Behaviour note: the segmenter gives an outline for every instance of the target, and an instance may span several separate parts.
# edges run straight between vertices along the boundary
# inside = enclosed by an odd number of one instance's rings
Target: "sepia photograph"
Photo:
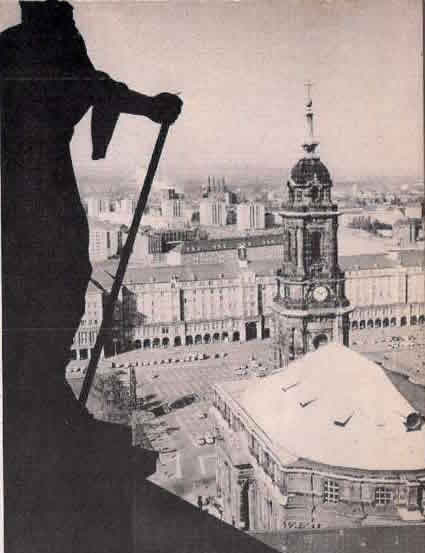
[[[425,249],[423,43],[423,2],[419,0],[44,0],[30,1],[0,0],[2,376],[3,540],[0,550],[9,553],[417,553],[425,551]]]

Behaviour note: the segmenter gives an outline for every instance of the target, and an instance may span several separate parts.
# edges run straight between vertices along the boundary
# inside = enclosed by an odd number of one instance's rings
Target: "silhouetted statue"
[[[78,192],[70,155],[70,143],[74,127],[92,106],[92,125],[93,159],[104,158],[119,112],[145,116],[156,122],[174,123],[180,112],[182,103],[175,95],[164,93],[151,97],[133,91],[94,68],[87,54],[84,42],[74,23],[71,5],[66,2],[21,2],[22,23],[0,34],[0,54],[2,126],[2,257],[4,416],[7,445],[6,462],[8,473],[16,480],[27,474],[22,452],[30,451],[32,456],[48,450],[45,441],[49,426],[77,426],[85,417],[65,379],[65,369],[74,335],[84,312],[85,295],[91,272],[88,251],[89,234],[87,220]]]
[[[65,382],[65,367],[74,335],[84,310],[84,298],[91,271],[88,253],[88,226],[77,188],[70,156],[70,143],[74,127],[92,106],[93,159],[104,158],[119,112],[146,116],[156,122],[173,122],[179,114],[182,103],[175,95],[165,93],[151,97],[134,92],[94,68],[87,54],[84,42],[75,26],[70,3],[54,2],[21,2],[22,23],[3,32],[0,38],[1,70],[3,85],[2,155],[3,209],[2,219],[3,241],[3,308],[5,390],[8,408],[52,408],[64,412],[70,409],[68,392]]]

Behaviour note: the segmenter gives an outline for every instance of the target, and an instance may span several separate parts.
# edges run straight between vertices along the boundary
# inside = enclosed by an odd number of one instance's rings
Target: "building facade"
[[[91,353],[94,347],[99,330],[102,322],[103,314],[103,292],[91,283],[89,283],[85,300],[85,311],[80,323],[79,327],[74,337],[73,343],[71,347],[71,360],[86,360],[90,359]]]
[[[425,324],[425,288],[424,253],[419,250],[397,250],[385,255],[375,255],[349,256],[340,258],[340,262],[345,271],[346,293],[353,308],[350,317],[351,331],[359,331],[370,332],[375,328],[378,332],[380,328],[413,326]]]
[[[223,238],[198,239],[190,242],[188,241],[168,253],[167,260],[167,264],[175,266],[183,265],[206,264],[230,262],[237,262],[238,258],[238,249],[242,243],[246,249],[248,262],[280,258],[283,258],[284,244],[283,234],[275,232],[267,234],[259,234],[251,236],[242,235]]]
[[[216,481],[223,508],[223,519],[245,530],[256,531],[271,531],[294,527],[302,528],[311,527],[377,525],[404,521],[423,522],[425,474],[425,432],[422,419],[394,387],[380,367],[342,345],[329,344],[292,363],[285,369],[266,378],[222,383],[214,386],[213,413],[217,422],[217,464]],[[376,401],[377,390],[383,401]]]
[[[207,226],[225,226],[227,222],[227,218],[226,205],[224,201],[215,199],[205,199],[200,202],[200,224]]]
[[[320,160],[317,150],[318,143],[313,136],[313,122],[312,101],[308,97],[306,113],[308,138],[303,144],[304,156],[291,171],[288,183],[288,202],[284,205],[285,210],[281,213],[284,239],[284,256],[278,279],[278,291],[273,305],[274,317],[274,332],[276,348],[280,358],[286,361],[296,358],[332,340],[348,345],[349,339],[349,302],[346,297],[344,275],[339,266],[338,257],[338,210],[331,198],[332,181],[328,170]]]
[[[257,202],[249,202],[247,203],[238,204],[237,209],[237,227],[239,231],[254,230],[260,230],[265,229],[265,208],[264,204]]]
[[[123,330],[124,342],[121,347],[153,347],[224,341],[275,338],[274,317],[274,305],[278,290],[277,272],[281,266],[280,258],[249,261],[245,249],[245,258],[219,263],[171,266],[145,267],[130,266],[127,272],[123,294]],[[389,255],[344,256],[339,258],[339,263],[345,274],[346,295],[352,307],[349,319],[352,333],[379,333],[382,328],[425,325],[425,276],[422,251],[413,250],[396,252]],[[98,280],[102,280],[101,276],[94,275]]]
[[[122,246],[123,236],[120,225],[114,224],[94,218],[90,217],[88,218],[89,230],[89,255],[91,262],[95,263],[104,261],[119,254]]]

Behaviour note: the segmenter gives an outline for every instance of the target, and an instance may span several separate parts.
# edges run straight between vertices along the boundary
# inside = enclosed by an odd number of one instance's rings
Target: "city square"
[[[215,421],[210,417],[211,399],[211,386],[216,383],[248,378],[261,379],[275,371],[271,340],[255,340],[244,343],[206,344],[200,346],[135,350],[103,359],[99,366],[99,374],[118,374],[128,388],[129,366],[134,367],[137,381],[137,395],[140,407],[147,410],[153,410],[160,414],[146,423],[145,430],[154,448],[160,455],[156,474],[151,477],[153,481],[196,505],[199,496],[213,498],[216,494],[215,474],[216,470],[216,459],[215,444],[208,444],[205,440],[206,435],[216,436]],[[425,414],[425,338],[421,327],[414,328],[386,328],[351,332],[352,347],[383,367],[394,384],[418,411]],[[84,367],[81,361],[71,361],[68,370],[68,379],[78,387]],[[170,408],[172,404],[182,398],[188,398],[187,405]],[[213,515],[220,516],[220,511],[211,503],[208,508]]]

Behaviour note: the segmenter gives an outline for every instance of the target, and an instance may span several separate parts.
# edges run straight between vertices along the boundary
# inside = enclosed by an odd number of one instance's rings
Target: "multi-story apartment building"
[[[281,264],[280,259],[246,260],[243,246],[238,260],[219,263],[155,267],[129,267],[123,291],[124,347],[149,347],[237,340],[245,341],[254,338],[266,338],[273,335],[273,300],[277,293],[277,272]],[[425,275],[422,251],[412,250],[385,255],[341,256],[338,261],[346,277],[346,296],[353,309],[349,316],[351,329],[369,331],[390,326],[425,325]]]
[[[96,272],[89,283],[85,299],[85,311],[73,340],[70,354],[71,360],[86,360],[90,359],[102,321],[104,314],[105,303],[107,300],[109,290],[112,285],[112,277],[106,273]],[[120,352],[124,343],[123,328],[123,315],[122,294],[120,293],[115,307],[112,326],[107,334],[102,355],[113,355]],[[100,277],[98,281],[96,277]]]
[[[244,203],[238,204],[237,209],[237,227],[239,231],[254,230],[261,230],[265,228],[265,208],[264,204],[257,202],[248,202]]]
[[[226,205],[224,201],[212,198],[213,199],[203,199],[200,203],[200,224],[207,226],[222,226],[226,225],[227,219]]]
[[[85,300],[85,312],[82,318],[78,329],[75,335],[71,350],[71,359],[78,360],[86,360],[90,358],[91,352],[95,344],[98,333],[102,322],[103,314],[103,290],[91,283],[89,283]]]
[[[89,217],[88,221],[89,225],[89,254],[91,262],[99,262],[104,261],[118,254],[122,245],[122,234],[120,225],[114,224],[94,218]]]

